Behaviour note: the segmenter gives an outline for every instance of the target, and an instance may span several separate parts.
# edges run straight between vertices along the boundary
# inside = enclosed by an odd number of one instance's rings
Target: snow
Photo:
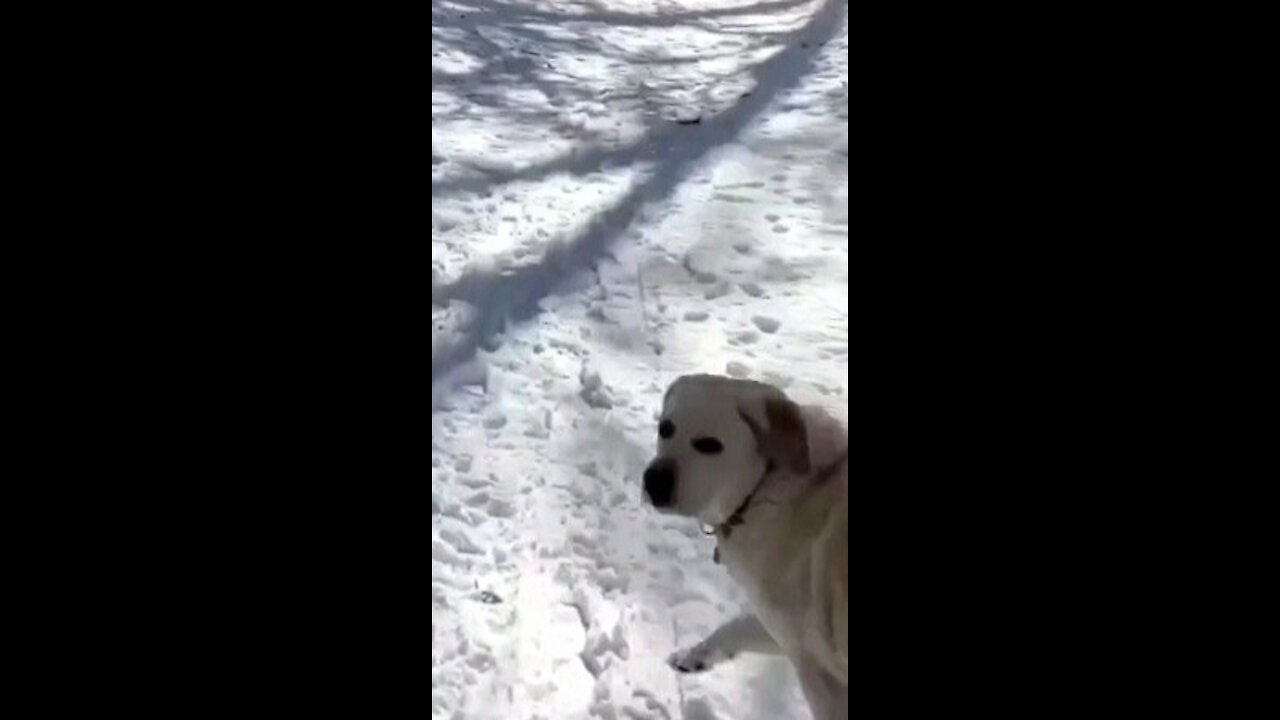
[[[641,501],[639,475],[654,448],[655,418],[666,384],[683,373],[719,372],[777,383],[797,399],[846,412],[848,360],[848,38],[845,0],[596,0],[456,0],[432,3],[432,716],[434,720],[636,719],[797,720],[810,717],[785,659],[745,656],[696,676],[678,675],[665,664],[670,652],[696,642],[743,607],[744,597],[712,558],[713,543],[690,521],[657,515]]]

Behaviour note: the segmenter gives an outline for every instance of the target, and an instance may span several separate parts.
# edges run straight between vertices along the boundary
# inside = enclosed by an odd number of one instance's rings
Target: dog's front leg
[[[744,615],[725,623],[704,640],[693,647],[672,654],[668,659],[669,665],[678,671],[688,673],[701,672],[730,659],[742,652],[751,652],[767,654],[781,654],[781,649],[754,615]]]

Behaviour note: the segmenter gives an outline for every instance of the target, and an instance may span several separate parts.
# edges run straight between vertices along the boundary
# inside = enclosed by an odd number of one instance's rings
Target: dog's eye
[[[675,427],[671,420],[664,420],[659,424],[658,431],[661,438],[668,439],[674,435],[675,431]]]
[[[693,448],[701,453],[708,454],[717,454],[723,451],[723,446],[721,442],[715,438],[706,437],[695,439],[692,443]]]

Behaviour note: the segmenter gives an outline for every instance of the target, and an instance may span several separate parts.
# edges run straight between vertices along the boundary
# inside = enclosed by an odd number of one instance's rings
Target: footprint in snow
[[[730,285],[726,282],[721,282],[712,286],[705,291],[704,296],[706,299],[711,300],[717,299],[728,295],[731,291]]]
[[[776,333],[780,328],[781,322],[777,319],[766,316],[758,316],[752,316],[752,323],[763,332],[769,334]]]

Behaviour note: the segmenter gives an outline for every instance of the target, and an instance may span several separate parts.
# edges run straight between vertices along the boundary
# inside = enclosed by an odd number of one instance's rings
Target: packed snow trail
[[[747,656],[698,676],[678,676],[664,664],[668,653],[696,641],[742,606],[743,598],[711,556],[713,544],[689,521],[659,516],[641,502],[638,477],[653,448],[657,412],[665,384],[684,372],[723,372],[775,381],[798,399],[844,411],[848,365],[847,134],[847,15],[844,2],[672,3],[587,4],[471,1],[433,4],[432,718],[436,719],[571,720],[577,718],[800,719],[809,717],[785,660]],[[546,131],[568,115],[579,120],[556,141]],[[580,81],[568,88],[548,73],[571,67]],[[438,89],[448,77],[466,89]]]

